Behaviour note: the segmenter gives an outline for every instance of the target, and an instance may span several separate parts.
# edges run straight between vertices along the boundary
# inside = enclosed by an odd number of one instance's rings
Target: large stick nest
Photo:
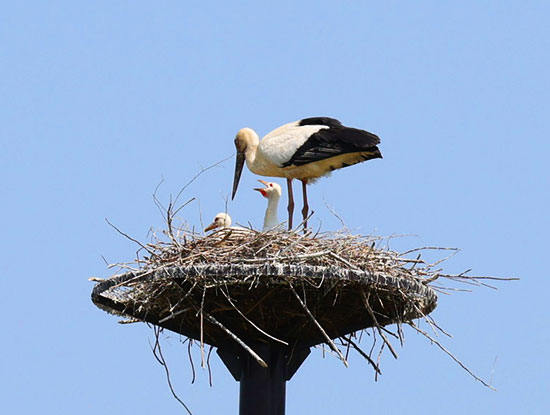
[[[307,346],[325,342],[370,327],[382,327],[388,324],[405,322],[427,315],[436,307],[437,296],[427,284],[438,276],[423,260],[406,258],[392,251],[374,247],[379,238],[340,234],[304,235],[294,232],[273,232],[262,233],[247,229],[223,229],[205,237],[187,232],[166,242],[156,241],[144,247],[149,255],[139,261],[140,269],[116,276],[96,285],[91,298],[97,305],[109,311],[137,318],[219,347],[229,347],[236,339],[244,341],[276,341]]]

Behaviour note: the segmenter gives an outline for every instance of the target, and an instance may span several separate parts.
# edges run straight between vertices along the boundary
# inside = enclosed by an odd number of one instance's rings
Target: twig
[[[204,370],[205,365],[204,346],[204,324],[203,312],[205,296],[206,292],[206,288],[203,288],[203,292],[200,309],[200,340],[201,362],[201,366]]]
[[[408,250],[399,254],[399,256],[403,256],[414,252],[428,250],[458,250],[458,248],[446,247],[424,246],[426,247],[421,247]]]
[[[328,209],[330,213],[338,219],[344,229],[347,229],[347,227],[345,223],[342,218],[338,215],[333,207],[329,206],[325,199],[324,201],[325,207]]]
[[[267,337],[273,340],[288,346],[288,342],[286,342],[275,337],[269,334],[263,330],[255,324],[242,313],[235,305],[227,293],[222,289],[220,289],[220,290],[234,309],[250,324],[261,333],[265,335]],[[227,289],[227,284],[226,286],[226,291]]]
[[[119,320],[118,323],[121,324],[131,324],[136,323],[143,322],[143,320],[135,318],[132,318],[124,320]]]
[[[489,384],[492,384],[493,382],[493,377],[498,358],[498,356],[499,355],[495,356],[495,360],[494,360],[492,369],[491,370],[491,374]]]
[[[466,366],[440,343],[426,332],[417,327],[413,321],[409,321],[408,324],[418,332],[423,335],[433,343],[435,344],[465,370],[469,374],[476,380],[480,382],[485,386],[492,390],[496,391],[497,390],[477,376]]]
[[[187,307],[183,309],[178,311],[179,312],[172,313],[166,317],[158,321],[160,325],[162,323],[163,323],[188,311],[192,310],[192,308],[191,307]]]
[[[153,353],[164,369],[166,374],[167,382],[172,394],[177,401],[185,408],[189,415],[192,415],[192,413],[186,404],[179,398],[174,389],[171,382],[169,370],[164,357],[160,346],[160,342],[158,342],[158,336],[160,332],[160,327],[159,330],[155,329],[155,334],[157,337],[157,341],[155,344],[155,348],[152,348]]]
[[[459,252],[460,252],[460,249],[456,248],[451,254],[438,260],[433,263],[427,265],[428,268],[432,268],[445,261],[449,259],[455,255]]]
[[[210,345],[207,357],[207,365],[209,377],[209,384],[211,388],[213,385],[212,379],[212,375],[210,363],[210,358],[213,347],[214,346]]]
[[[355,266],[350,263],[346,260],[335,253],[331,251],[330,250],[329,255],[348,266],[349,267],[353,270],[359,271],[359,269]]]
[[[377,364],[373,361],[371,357],[364,352],[358,345],[349,338],[344,336],[341,337],[348,342],[361,356],[365,358],[368,362],[374,369],[377,373],[381,374],[381,372]]]
[[[105,217],[106,222],[112,227],[119,233],[128,239],[134,242],[147,251],[150,255],[154,255],[155,253],[149,249],[144,245],[142,243],[123,232],[114,225],[106,218]]]
[[[381,364],[380,363],[381,358],[384,348],[387,343],[382,343],[382,344],[379,351],[377,358],[377,365]],[[376,371],[375,376],[375,381],[379,380],[378,379],[379,374]]]
[[[367,297],[362,289],[361,292],[364,304],[375,325],[378,330],[379,333],[383,340],[387,345],[395,359],[399,358],[398,357],[397,353],[396,353],[391,344],[384,334],[381,327],[378,322],[370,305],[368,302],[369,297],[370,297],[370,292],[368,297]]]
[[[192,373],[192,379],[191,383],[192,385],[195,381],[195,371],[194,364],[192,356],[191,349],[193,341],[193,339],[189,339],[188,348],[188,355],[191,367]]]
[[[253,357],[259,365],[267,369],[268,365],[265,362],[260,356],[238,337],[221,323],[212,316],[205,312],[203,312],[204,316],[212,323],[219,327],[224,331]]]
[[[332,350],[337,354],[347,368],[350,366],[340,351],[335,345],[328,335],[309,310],[302,300],[298,294],[290,281],[288,281],[290,288],[304,310],[308,315],[312,321],[322,334],[324,336]]]
[[[174,203],[175,205],[178,199],[185,189],[204,173],[209,170],[228,160],[233,157],[233,153],[231,155],[209,166],[205,168],[203,168],[190,180],[184,185],[178,193],[175,199],[174,198]]]

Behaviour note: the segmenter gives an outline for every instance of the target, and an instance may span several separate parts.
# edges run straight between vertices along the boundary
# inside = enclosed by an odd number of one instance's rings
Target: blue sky
[[[105,1],[87,2],[49,1],[4,4],[0,18],[0,102],[0,163],[3,201],[1,215],[3,273],[0,306],[6,318],[2,336],[0,389],[5,413],[89,414],[106,413],[175,413],[184,411],[170,395],[162,370],[148,349],[153,331],[144,325],[121,326],[91,303],[89,276],[109,277],[105,263],[132,259],[137,248],[107,225],[106,218],[137,239],[146,240],[150,228],[160,229],[164,223],[151,198],[156,185],[164,179],[158,195],[164,202],[201,169],[232,154],[235,131],[247,125],[262,135],[284,123],[310,116],[330,116],[380,135],[383,158],[342,170],[312,186],[309,193],[317,224],[328,231],[340,225],[324,204],[331,205],[355,232],[384,235],[415,234],[392,242],[395,250],[428,245],[460,247],[463,251],[445,265],[450,273],[472,268],[473,274],[520,277],[522,281],[497,284],[500,290],[480,289],[441,297],[433,317],[455,337],[443,343],[482,378],[491,379],[497,393],[482,387],[428,341],[408,330],[397,361],[387,354],[382,362],[383,378],[374,383],[372,370],[356,355],[348,368],[315,350],[287,387],[287,413],[379,412],[390,414],[549,413],[547,372],[550,367],[547,298],[549,286],[545,260],[548,249],[550,68],[550,6],[542,1],[380,2],[277,1],[272,3],[203,1],[193,6],[181,2]],[[237,413],[238,386],[217,358],[213,358],[214,388],[202,370],[193,386],[185,349],[176,335],[168,337],[165,346],[176,388],[195,414]],[[197,179],[183,195],[199,199],[182,211],[180,219],[198,227],[222,210],[230,190],[234,163],[231,159]],[[235,220],[260,227],[266,203],[253,189],[257,179],[245,169],[237,198],[228,207]]]

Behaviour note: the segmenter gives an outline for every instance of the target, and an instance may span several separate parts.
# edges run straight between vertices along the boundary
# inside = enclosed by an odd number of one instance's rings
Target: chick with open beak
[[[219,228],[227,228],[231,226],[232,221],[230,216],[226,213],[221,212],[223,213],[218,213],[215,217],[212,223],[205,228],[204,231],[207,232],[207,231]]]
[[[267,231],[277,227],[281,224],[278,219],[277,212],[279,202],[282,192],[282,188],[276,183],[272,182],[268,182],[261,180],[257,180],[264,185],[264,188],[255,188],[255,190],[261,193],[264,197],[268,199],[268,205],[265,213],[263,226],[262,231]]]

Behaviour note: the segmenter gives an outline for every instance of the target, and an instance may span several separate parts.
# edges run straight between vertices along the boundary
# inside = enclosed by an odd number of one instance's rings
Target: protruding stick
[[[347,361],[341,352],[330,338],[326,332],[312,314],[300,297],[293,286],[289,280],[289,285],[294,295],[304,310],[308,315],[314,324],[325,338],[327,342],[330,347],[338,356],[347,368],[349,366]]]
[[[212,316],[205,312],[203,312],[204,316],[212,323],[216,325],[224,331],[253,357],[260,366],[267,368],[268,366],[266,362],[245,343],[238,337]]]
[[[356,343],[351,340],[351,335],[350,338],[343,336],[341,337],[346,341],[362,356],[366,359],[368,363],[372,365],[375,370],[378,374],[382,374],[377,364],[373,361],[371,357],[364,352]]]
[[[364,304],[377,329],[385,344],[387,345],[395,359],[399,358],[398,357],[398,356],[392,345],[384,334],[381,327],[377,321],[376,317],[369,303],[370,293],[370,291],[368,296],[367,297],[362,289],[361,292],[363,299]]]

